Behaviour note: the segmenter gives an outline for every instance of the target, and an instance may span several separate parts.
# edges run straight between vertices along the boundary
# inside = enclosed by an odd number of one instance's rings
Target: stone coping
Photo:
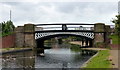
[[[0,54],[12,53],[15,52],[19,52],[23,51],[32,50],[32,48],[18,48],[20,49],[16,48],[17,49],[12,48],[9,50],[5,50],[1,49],[2,51],[1,50]]]

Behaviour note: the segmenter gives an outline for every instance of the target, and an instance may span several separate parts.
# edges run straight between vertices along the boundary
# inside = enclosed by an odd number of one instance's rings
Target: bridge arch
[[[57,31],[55,32],[43,32],[39,31],[38,33],[36,30],[35,35],[35,39],[43,38],[48,36],[61,35],[73,35],[76,36],[74,35],[79,36],[83,37],[81,36],[88,38],[94,39],[94,33],[92,32],[87,31],[89,32],[81,32],[77,31],[79,32],[73,32],[76,30],[69,32],[68,31],[62,32]]]
[[[92,47],[92,43],[94,39],[87,37],[86,36],[76,35],[76,34],[54,34],[54,35],[48,35],[48,36],[45,36],[41,38],[36,39],[36,45],[37,45],[37,48],[44,48],[44,41],[51,38],[59,37],[59,36],[75,36],[75,37],[81,37],[82,39],[84,39],[82,42],[85,42],[86,43],[86,45],[88,47],[88,42],[89,42],[89,48],[91,46]],[[85,40],[85,41],[84,41]]]
[[[45,40],[56,37],[63,36],[72,36],[81,37],[89,40],[93,40],[93,38],[88,37],[80,35],[72,34],[53,34],[55,35],[50,35],[42,37],[36,39],[36,41],[39,40]]]

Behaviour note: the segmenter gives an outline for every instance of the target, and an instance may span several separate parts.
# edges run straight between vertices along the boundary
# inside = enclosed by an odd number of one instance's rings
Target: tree
[[[116,18],[111,21],[114,23],[115,23],[115,29],[116,35],[117,33],[120,37],[120,15],[116,15]]]
[[[14,26],[12,21],[11,20],[6,22],[5,21],[0,23],[1,32],[1,36],[6,36],[12,33],[13,33],[15,26]]]

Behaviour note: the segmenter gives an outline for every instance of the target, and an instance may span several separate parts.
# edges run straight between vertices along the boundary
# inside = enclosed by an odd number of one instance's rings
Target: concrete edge
[[[17,52],[28,51],[32,50],[32,48],[26,48],[28,49],[23,49],[17,50],[13,50],[2,52],[0,52],[0,55],[4,54]]]

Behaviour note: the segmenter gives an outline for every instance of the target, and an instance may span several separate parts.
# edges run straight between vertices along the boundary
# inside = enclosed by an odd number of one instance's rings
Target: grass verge
[[[110,56],[109,50],[102,50],[98,51],[98,54],[94,57],[87,63],[86,67],[82,67],[85,68],[111,68],[111,64],[109,60],[108,61],[109,54]]]
[[[112,43],[115,44],[120,44],[119,39],[120,41],[120,37],[119,36],[114,34],[115,35],[112,35],[108,36],[112,39]]]

